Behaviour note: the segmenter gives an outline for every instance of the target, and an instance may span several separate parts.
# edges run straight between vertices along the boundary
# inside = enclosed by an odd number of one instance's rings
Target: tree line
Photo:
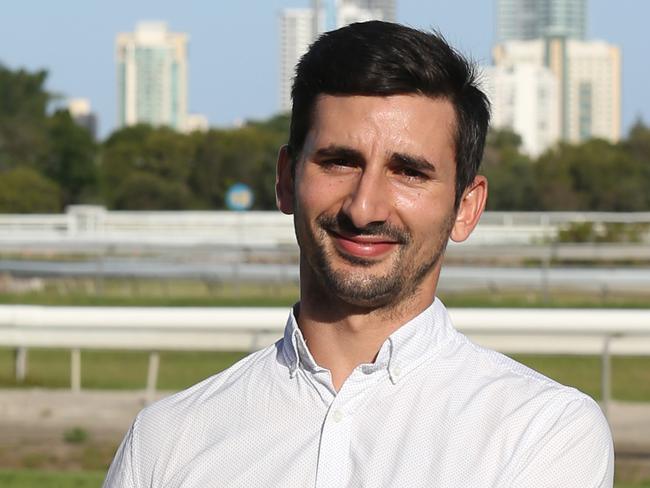
[[[56,97],[44,88],[48,73],[41,71],[11,70],[0,65],[0,213],[60,212],[69,204],[99,204],[117,210],[157,210],[224,209],[227,189],[238,181],[250,186],[255,196],[254,209],[266,210],[275,209],[274,184],[277,149],[288,140],[289,118],[285,113],[262,121],[250,121],[240,127],[182,134],[170,129],[139,125],[116,130],[101,142],[95,142],[87,131],[74,122],[67,110],[48,110]],[[533,159],[521,153],[521,139],[510,131],[489,131],[482,169],[490,184],[489,210],[574,210],[635,211],[650,210],[650,129],[639,120],[625,139],[615,144],[600,140],[591,140],[578,145],[562,144]]]

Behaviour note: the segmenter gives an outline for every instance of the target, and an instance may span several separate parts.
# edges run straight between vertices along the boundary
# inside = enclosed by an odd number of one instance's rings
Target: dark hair
[[[292,90],[292,114],[288,150],[295,164],[310,127],[313,109],[318,95],[370,95],[385,96],[399,94],[416,93],[435,98],[446,98],[454,105],[457,122],[455,141],[456,169],[456,207],[463,192],[473,181],[481,161],[489,118],[489,103],[485,95],[478,87],[476,67],[450,46],[438,32],[428,33],[393,23],[377,21],[350,24],[351,25],[323,34],[314,42],[298,64]]]

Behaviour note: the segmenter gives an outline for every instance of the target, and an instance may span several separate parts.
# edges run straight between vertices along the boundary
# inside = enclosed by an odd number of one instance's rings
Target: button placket
[[[349,471],[348,467],[349,457],[351,419],[342,406],[342,398],[338,395],[330,406],[323,423],[319,448],[316,482],[316,488],[323,488],[335,486],[345,486]]]

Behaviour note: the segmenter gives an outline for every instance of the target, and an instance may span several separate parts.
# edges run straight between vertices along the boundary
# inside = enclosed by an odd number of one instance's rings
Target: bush
[[[56,213],[62,210],[60,189],[56,184],[29,167],[18,167],[0,173],[0,212],[5,213]]]

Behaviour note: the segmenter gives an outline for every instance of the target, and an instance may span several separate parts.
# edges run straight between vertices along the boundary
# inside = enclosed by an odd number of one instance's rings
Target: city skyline
[[[493,48],[493,66],[484,69],[486,93],[492,103],[492,128],[511,129],[521,137],[522,151],[536,157],[560,141],[577,144],[597,137],[616,143],[621,139],[621,52],[620,47],[604,40],[592,40],[587,33],[587,0],[496,0],[496,42]]]
[[[103,138],[117,126],[117,112],[113,44],[117,32],[130,31],[137,22],[145,20],[164,20],[173,32],[187,32],[191,39],[189,51],[189,110],[206,114],[212,126],[225,126],[245,119],[269,117],[278,109],[279,76],[278,15],[282,8],[310,6],[308,1],[272,0],[237,6],[206,7],[192,0],[184,10],[171,2],[143,2],[121,9],[126,3],[121,0],[108,4],[92,5],[72,0],[63,8],[38,4],[42,15],[34,16],[35,1],[27,1],[6,7],[0,22],[0,62],[12,69],[23,67],[32,71],[43,67],[50,72],[47,88],[68,98],[88,98],[99,117],[99,135]],[[604,0],[591,0],[589,4],[588,36],[592,39],[599,39],[621,46],[623,55],[623,134],[639,115],[650,124],[650,100],[644,89],[650,82],[650,69],[644,55],[649,35],[642,25],[643,13],[650,13],[650,5],[624,0],[614,6]],[[483,65],[491,64],[490,50],[495,40],[495,3],[463,0],[447,5],[440,1],[422,5],[414,0],[397,1],[397,20],[419,28],[438,27],[451,43]],[[471,6],[472,17],[466,16]]]

